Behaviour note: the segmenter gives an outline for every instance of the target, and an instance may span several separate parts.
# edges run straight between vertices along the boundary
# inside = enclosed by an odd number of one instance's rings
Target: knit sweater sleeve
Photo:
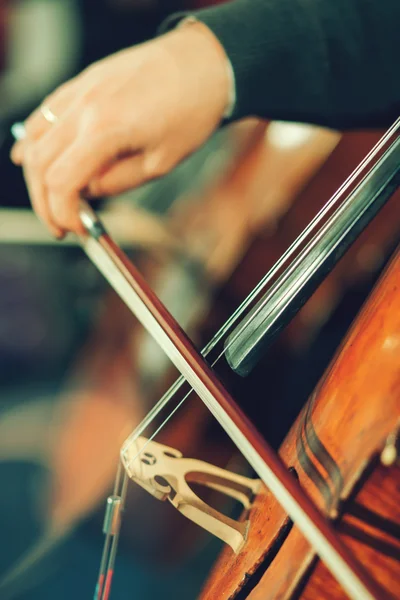
[[[290,120],[316,123],[336,128],[348,128],[389,125],[400,113],[400,0],[234,0],[221,5],[191,13],[209,27],[221,42],[232,64],[235,76],[237,99],[233,120],[252,115],[273,119]],[[163,27],[172,27],[183,15],[175,15]]]

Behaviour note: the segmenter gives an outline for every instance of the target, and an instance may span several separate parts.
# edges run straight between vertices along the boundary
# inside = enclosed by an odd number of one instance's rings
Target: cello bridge
[[[250,521],[237,521],[225,515],[207,504],[192,489],[189,484],[198,484],[221,493],[240,502],[246,510],[250,508],[254,497],[260,490],[261,480],[248,478],[199,460],[186,458],[177,450],[154,441],[150,441],[143,437],[138,437],[136,441],[126,446],[121,454],[124,467],[130,478],[156,498],[163,501],[167,500],[182,514],[229,545],[235,553],[239,553],[245,542]]]

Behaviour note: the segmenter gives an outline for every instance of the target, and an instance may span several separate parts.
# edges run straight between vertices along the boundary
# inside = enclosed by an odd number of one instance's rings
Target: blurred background
[[[167,14],[214,3],[185,0],[0,0],[0,541],[0,599],[36,600],[92,597],[101,559],[103,507],[113,484],[119,449],[124,439],[174,380],[175,372],[110,289],[73,239],[54,243],[31,211],[21,172],[10,163],[11,124],[23,120],[55,87],[94,61],[122,48],[151,38]],[[249,120],[220,130],[208,144],[164,179],[121,196],[96,202],[110,230],[191,337],[203,347],[379,138],[381,131],[341,133],[306,125]],[[244,380],[230,382],[234,395],[277,449],[398,241],[400,233],[398,199],[394,198],[315,294],[253,374]],[[132,484],[125,513],[112,596],[115,600],[136,597],[149,600],[162,596],[185,600],[196,597],[221,544],[184,519],[170,506],[157,502]],[[246,466],[200,404],[194,402],[179,413],[160,438],[187,455],[247,473]]]

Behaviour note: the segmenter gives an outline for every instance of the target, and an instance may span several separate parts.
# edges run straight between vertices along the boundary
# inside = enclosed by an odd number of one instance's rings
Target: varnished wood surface
[[[345,514],[339,528],[343,538],[358,558],[365,564],[371,565],[378,582],[390,593],[393,598],[400,598],[400,504],[399,500],[400,484],[400,468],[395,466],[390,468],[378,465],[364,486],[354,499],[349,502],[345,509]],[[318,561],[305,587],[301,592],[300,597],[304,600],[313,600],[326,597],[332,600],[347,598],[322,562]]]
[[[209,585],[204,588],[202,598],[231,598],[239,591],[246,587],[249,581],[265,560],[268,560],[267,554],[280,546],[279,535],[285,531],[286,516],[283,510],[272,510],[271,495],[263,485],[262,491],[258,494],[250,511],[242,516],[249,519],[250,525],[246,542],[245,550],[236,556],[231,548],[226,547],[219,560],[216,570],[221,573],[229,573],[229,578],[222,577],[209,580]],[[266,547],[264,541],[267,536],[272,541],[271,548]]]
[[[383,447],[389,434],[397,428],[400,411],[400,253],[398,253],[367,302],[322,381],[282,445],[280,453],[287,466],[295,468],[301,483],[321,510],[333,518],[342,512],[343,502],[351,497],[362,478],[369,463]],[[275,558],[255,589],[246,596],[238,596],[241,600],[246,597],[252,600],[276,600],[293,597],[300,584],[303,575],[314,559],[314,554],[296,527],[293,527]],[[398,469],[379,471],[359,493],[357,500],[379,515],[399,523],[399,486]],[[380,598],[399,596],[400,590],[393,590],[398,583],[399,563],[397,559],[372,549],[365,543],[355,540],[347,533],[342,538],[371,573],[376,573],[378,581],[384,588]],[[240,555],[230,562],[229,551],[224,551],[201,597],[208,600],[233,598],[241,585],[238,563],[247,564],[247,557],[254,552],[250,539]],[[346,598],[323,566],[318,564],[308,585],[312,586],[315,576],[315,588],[307,587],[307,598]],[[272,548],[277,531],[271,531],[266,525],[262,541],[264,549]],[[274,499],[268,509],[268,518],[275,523],[282,510]],[[347,527],[354,523],[354,517],[347,515],[344,522]],[[367,536],[370,526],[363,524],[363,531]],[[357,528],[362,527],[362,521],[357,519]]]

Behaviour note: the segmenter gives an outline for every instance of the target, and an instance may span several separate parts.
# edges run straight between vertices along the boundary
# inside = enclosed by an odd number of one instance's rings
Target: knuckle
[[[40,161],[39,160],[37,155],[31,153],[28,157],[26,161],[30,168],[33,172],[40,173],[42,170],[42,165]]]
[[[37,138],[38,134],[43,127],[44,124],[42,120],[43,118],[39,108],[26,119],[24,123],[25,135],[25,140],[34,140]]]
[[[82,106],[83,108],[81,116],[81,123],[84,129],[89,131],[95,133],[104,126],[104,119],[103,112],[100,106],[88,97],[82,98]]]
[[[51,170],[45,174],[44,178],[44,182],[47,188],[54,193],[58,193],[64,191],[64,185],[60,175],[57,171]]]
[[[48,155],[47,148],[40,144],[31,144],[28,150],[28,157],[27,159],[32,169],[40,173],[44,172],[48,164]]]
[[[35,170],[40,170],[42,166],[42,162],[40,153],[34,151],[34,149],[31,145],[26,148],[25,153],[25,161],[30,167],[31,168]]]
[[[103,194],[107,193],[106,188],[103,182],[102,181],[97,179],[98,180],[93,180],[89,183],[87,191],[89,196],[92,197],[98,197],[103,195]]]
[[[81,96],[81,103],[83,106],[85,108],[94,106],[96,99],[97,93],[95,88],[91,86],[82,91]]]
[[[26,120],[24,124],[25,132],[26,137],[31,137],[34,131],[35,116],[33,115]]]
[[[157,153],[155,154],[150,154],[146,159],[144,163],[144,174],[146,178],[153,179],[162,177],[167,174],[169,170],[167,162],[162,154]]]

